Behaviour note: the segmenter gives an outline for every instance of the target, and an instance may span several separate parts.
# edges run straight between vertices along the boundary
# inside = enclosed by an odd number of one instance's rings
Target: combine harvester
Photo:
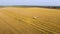
[[[24,7],[26,8],[22,7],[24,8],[20,7],[22,8],[12,7],[8,7],[4,9],[0,9],[0,34],[60,34],[60,10],[52,9],[43,8],[39,8],[33,7],[35,8],[30,7],[32,8],[28,8]]]

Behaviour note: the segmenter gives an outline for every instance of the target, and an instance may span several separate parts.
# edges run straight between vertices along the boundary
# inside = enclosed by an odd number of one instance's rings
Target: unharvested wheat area
[[[26,8],[22,7],[17,8],[19,7],[6,7],[4,8],[0,8],[0,34],[60,34],[60,10],[54,9],[41,8],[33,7],[29,8],[31,7],[28,8],[24,7]]]

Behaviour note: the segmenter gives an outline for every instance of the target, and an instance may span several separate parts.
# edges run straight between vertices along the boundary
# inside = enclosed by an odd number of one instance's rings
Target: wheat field
[[[21,8],[19,7],[20,8],[14,7],[6,7],[4,8],[0,8],[0,34],[60,34],[60,10],[52,9],[42,8],[38,8],[34,7],[28,8],[24,7],[26,8],[22,7]]]

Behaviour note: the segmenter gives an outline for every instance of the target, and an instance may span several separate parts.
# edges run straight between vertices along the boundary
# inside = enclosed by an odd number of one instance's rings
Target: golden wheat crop
[[[11,7],[7,7],[5,8],[0,8],[0,34],[60,34],[60,10],[53,9],[41,8],[24,8],[20,7],[22,8]]]

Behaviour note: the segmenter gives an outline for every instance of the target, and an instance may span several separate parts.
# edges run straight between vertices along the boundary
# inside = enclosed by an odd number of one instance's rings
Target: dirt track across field
[[[60,10],[51,9],[41,8],[20,8],[12,7],[8,7],[6,8],[0,8],[0,34],[60,34]]]

